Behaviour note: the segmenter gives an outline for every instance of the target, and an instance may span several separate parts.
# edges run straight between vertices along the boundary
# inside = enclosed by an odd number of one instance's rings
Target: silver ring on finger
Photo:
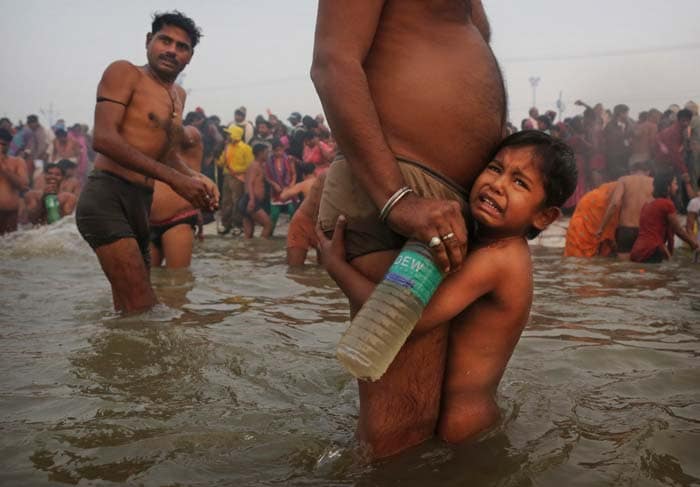
[[[455,234],[452,232],[451,232],[447,234],[441,237],[441,238],[443,241],[447,241],[455,237]]]
[[[434,236],[436,237],[432,237],[428,243],[428,247],[430,248],[434,248],[440,246],[442,243],[442,239],[441,241],[440,237]]]

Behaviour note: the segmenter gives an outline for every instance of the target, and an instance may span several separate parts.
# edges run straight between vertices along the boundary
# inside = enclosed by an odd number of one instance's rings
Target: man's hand
[[[219,203],[213,199],[213,195],[209,186],[206,182],[196,176],[190,177],[174,171],[174,177],[170,184],[173,190],[192,204],[195,208],[208,210]]]
[[[196,173],[196,177],[204,182],[207,188],[208,193],[210,196],[210,202],[208,210],[210,211],[214,211],[218,209],[220,196],[219,190],[217,185],[209,178],[205,175],[200,173]]]
[[[461,266],[467,251],[467,231],[460,203],[455,201],[439,200],[418,197],[413,192],[399,201],[389,214],[387,221],[391,229],[408,238],[428,244],[433,237],[438,237],[442,242],[431,249],[434,259],[438,267],[446,273],[457,271]]]
[[[328,239],[318,224],[316,226],[316,234],[318,242],[317,248],[318,258],[320,262],[330,274],[329,266],[331,268],[335,262],[346,262],[346,256],[344,238],[346,223],[345,217],[341,215],[337,219],[332,239]]]

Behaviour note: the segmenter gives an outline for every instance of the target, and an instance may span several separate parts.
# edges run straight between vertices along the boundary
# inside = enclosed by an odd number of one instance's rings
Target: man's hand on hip
[[[423,198],[412,193],[401,199],[390,212],[387,221],[390,228],[400,234],[410,239],[414,239],[428,245],[439,268],[446,273],[458,271],[466,255],[467,247],[467,231],[462,211],[461,205],[455,201],[442,200]]]

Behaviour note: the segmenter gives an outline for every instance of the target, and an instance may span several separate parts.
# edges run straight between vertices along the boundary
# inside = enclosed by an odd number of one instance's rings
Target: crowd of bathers
[[[550,110],[541,115],[536,107],[529,111],[529,117],[521,120],[521,130],[532,129],[541,130],[566,141],[576,153],[579,176],[578,187],[563,209],[572,212],[583,195],[609,181],[614,181],[633,170],[637,166],[648,166],[653,173],[667,168],[676,174],[680,188],[676,207],[683,212],[692,196],[685,188],[687,182],[697,191],[697,180],[700,175],[700,121],[697,103],[690,101],[683,106],[676,104],[671,105],[664,111],[654,108],[640,112],[636,120],[630,116],[630,108],[623,104],[616,105],[611,110],[599,103],[592,107],[579,99],[576,104],[584,109],[583,114],[557,121],[557,112]],[[511,124],[510,129],[516,130]]]
[[[286,213],[291,220],[301,202],[308,197],[314,181],[327,170],[337,154],[336,144],[322,114],[314,117],[293,111],[284,120],[269,111],[250,120],[245,107],[235,108],[233,120],[225,124],[217,115],[207,115],[201,107],[188,113],[183,121],[184,125],[195,127],[201,135],[202,147],[201,172],[216,182],[221,194],[217,225],[218,233],[253,236],[256,223],[263,227],[258,235],[266,237],[273,235],[280,214]],[[650,173],[671,172],[680,189],[669,197],[681,214],[690,209],[693,217],[697,211],[691,201],[697,195],[700,173],[700,120],[697,103],[687,102],[684,106],[672,105],[663,112],[654,108],[639,113],[636,121],[631,117],[629,108],[621,103],[608,110],[600,103],[594,106],[576,101],[584,109],[581,115],[557,120],[557,113],[550,110],[542,114],[534,107],[520,125],[520,130],[539,130],[566,141],[575,152],[578,169],[578,180],[575,192],[564,205],[564,211],[572,214],[583,197],[607,183],[616,181],[622,176],[642,170]],[[11,231],[19,224],[39,224],[47,221],[45,195],[57,194],[60,215],[71,214],[92,165],[94,154],[88,127],[77,123],[69,127],[60,119],[48,130],[41,125],[36,115],[29,115],[24,123],[15,126],[6,118],[0,119],[0,134],[7,156],[25,169],[26,184],[11,189],[19,195],[15,208],[2,208],[0,233]],[[306,221],[316,208],[306,210],[304,222],[290,226],[290,235],[303,254],[314,245],[313,220]],[[257,192],[247,181],[253,172],[261,174],[261,189]],[[216,220],[213,213],[205,213],[202,220],[205,224]],[[598,243],[592,232],[590,241],[597,247]],[[612,188],[606,187],[608,197],[612,197]],[[519,130],[509,123],[509,132]],[[601,216],[605,205],[599,204]]]

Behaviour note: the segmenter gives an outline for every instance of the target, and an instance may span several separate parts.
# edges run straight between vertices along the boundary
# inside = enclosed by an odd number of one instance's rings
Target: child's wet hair
[[[258,143],[253,146],[252,151],[255,158],[256,158],[266,150],[268,149],[268,145],[262,143]]]
[[[506,148],[519,148],[528,147],[532,149],[539,162],[539,168],[543,177],[543,182],[545,193],[544,207],[560,207],[573,193],[576,187],[578,174],[574,152],[567,144],[543,132],[535,130],[528,130],[517,132],[503,139],[495,151],[491,160],[501,151]]]
[[[574,151],[564,142],[538,130],[525,130],[511,135],[502,140],[491,158],[492,161],[499,152],[506,148],[531,148],[539,163],[538,166],[542,175],[545,198],[542,204],[542,208],[555,207],[561,207],[573,193],[577,184],[578,173]],[[540,233],[539,229],[532,227],[526,237],[532,239]]]

